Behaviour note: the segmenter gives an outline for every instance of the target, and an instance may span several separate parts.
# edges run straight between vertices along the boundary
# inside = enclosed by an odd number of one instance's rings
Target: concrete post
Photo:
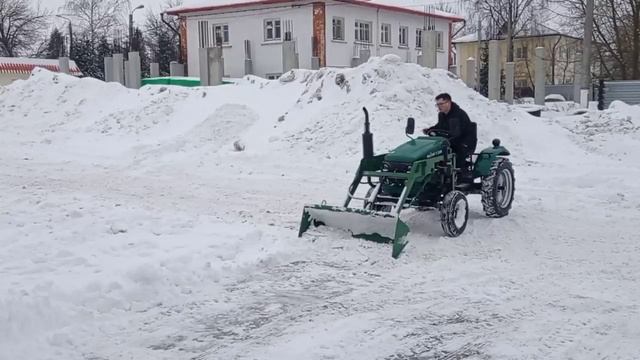
[[[209,59],[211,68],[210,71],[210,77],[209,81],[210,85],[218,85],[222,84],[222,79],[224,76],[224,68],[223,47],[215,47],[209,50]]]
[[[580,99],[582,83],[582,67],[575,63],[574,68],[574,88],[573,90],[574,96],[573,98],[575,103],[580,103]],[[576,58],[578,59],[582,59],[582,51],[578,51],[576,54]]]
[[[437,68],[437,32],[433,31],[423,31],[422,55],[418,57],[420,66],[431,68]]]
[[[544,60],[544,47],[536,47],[535,52],[535,104],[540,105],[544,105],[545,101],[545,78],[546,76]]]
[[[500,82],[501,64],[499,44],[498,40],[491,40],[489,43],[489,56],[488,65],[489,69],[488,80],[488,91],[489,99],[494,100],[500,100]]]
[[[124,83],[125,87],[130,88],[131,88],[130,79],[131,77],[129,71],[130,66],[128,60],[125,60],[124,63],[124,69],[123,73]]]
[[[160,72],[159,63],[151,63],[150,66],[150,77],[158,77],[160,76]]]
[[[201,86],[209,86],[209,73],[208,52],[208,48],[199,48],[199,72],[200,82]]]
[[[123,64],[123,54],[113,54],[113,81],[118,82],[123,85],[125,85],[124,67]]]
[[[282,55],[283,69],[283,73],[285,73],[294,68],[295,68],[296,59],[295,48],[295,41],[287,40],[282,42]]]
[[[475,58],[471,57],[466,60],[466,69],[465,74],[466,82],[467,86],[473,89],[475,89],[476,83],[476,63]]]
[[[129,52],[129,66],[130,88],[135,89],[139,89],[141,86],[141,61],[140,57],[139,52]]]
[[[320,69],[320,61],[319,57],[312,57],[311,62],[311,66],[312,70],[316,70]]]
[[[170,76],[175,77],[180,77],[184,76],[184,68],[183,64],[181,64],[175,61],[171,61],[170,64]]]
[[[60,57],[59,60],[59,64],[60,72],[67,74],[70,74],[70,70],[69,59],[68,57]]]
[[[591,92],[587,89],[581,89],[580,94],[580,104],[582,108],[588,109],[589,107],[589,92]]]
[[[515,63],[511,62],[507,62],[505,65],[505,98],[508,103],[513,105],[514,99],[514,92],[515,70]]]
[[[104,70],[105,82],[113,82],[115,81],[114,76],[114,61],[113,57],[105,57],[104,60]]]
[[[250,41],[251,40],[245,40],[244,43],[245,57],[244,70],[244,74],[246,75],[253,74],[253,63],[251,54]]]
[[[222,57],[222,47],[212,47],[208,48],[200,49],[200,80],[202,86],[213,86],[222,84],[222,78],[224,74],[224,60]]]

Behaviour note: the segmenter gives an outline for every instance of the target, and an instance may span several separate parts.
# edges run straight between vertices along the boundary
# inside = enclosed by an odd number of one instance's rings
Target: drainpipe
[[[379,21],[379,8],[377,8],[376,13],[376,30],[375,42],[376,56],[380,56],[379,41],[380,33],[381,31]]]

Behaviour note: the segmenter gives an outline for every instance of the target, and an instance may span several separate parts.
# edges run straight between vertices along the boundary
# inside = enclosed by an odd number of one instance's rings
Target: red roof
[[[31,64],[15,62],[0,62],[0,73],[17,73],[30,74],[35,67],[40,67],[55,72],[60,72],[60,68],[59,65],[39,64]],[[71,75],[77,76],[81,76],[83,74],[78,67],[70,65],[70,71]]]
[[[262,5],[278,4],[282,3],[293,2],[292,0],[249,0],[239,2],[219,5],[197,6],[188,6],[175,8],[167,11],[167,14],[172,15],[186,14],[194,12],[198,12],[218,10],[232,9],[251,6]],[[453,15],[448,15],[433,13],[410,9],[410,8],[375,2],[368,0],[336,0],[336,1],[369,7],[377,8],[390,11],[406,13],[423,16],[427,15],[431,17],[445,19],[454,22],[459,22],[464,20],[463,18]]]

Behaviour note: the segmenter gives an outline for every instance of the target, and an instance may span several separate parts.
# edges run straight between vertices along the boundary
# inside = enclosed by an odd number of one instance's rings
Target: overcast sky
[[[135,7],[139,5],[144,5],[145,9],[138,10],[134,12],[134,23],[139,26],[141,26],[144,24],[146,12],[150,9],[157,13],[159,13],[162,8],[162,5],[166,2],[163,0],[129,0],[132,7]],[[57,13],[62,14],[59,9],[65,4],[65,0],[40,0],[40,3],[42,7],[49,9]],[[39,0],[31,0],[35,4],[37,4]]]
[[[144,25],[146,14],[149,10],[151,10],[156,13],[165,8],[165,0],[128,0],[132,7],[144,4],[145,8],[134,12],[134,22],[136,26],[140,26]],[[451,6],[453,9],[457,9],[460,2],[459,0],[389,0],[390,2],[395,1],[400,5],[411,5],[416,4],[420,5],[444,3]],[[42,7],[52,10],[54,13],[63,14],[63,13],[60,9],[64,4],[66,0],[30,0],[35,4],[40,3]],[[65,26],[66,21],[58,18],[54,25],[60,27]],[[199,2],[206,2],[206,0],[196,0]],[[192,0],[186,0],[183,2],[187,3]],[[214,2],[221,0],[211,0]]]

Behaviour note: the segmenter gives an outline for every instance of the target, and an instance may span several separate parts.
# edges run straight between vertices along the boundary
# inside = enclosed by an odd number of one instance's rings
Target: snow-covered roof
[[[59,61],[55,59],[26,58],[20,57],[0,57],[0,73],[30,73],[36,67],[41,67],[54,72],[60,72]],[[82,72],[73,60],[69,60],[69,66],[71,75],[78,76],[83,76]]]
[[[300,1],[298,0],[186,0],[182,5],[168,9],[166,13],[172,15],[184,14],[193,12],[197,12],[217,10],[257,5],[266,5]],[[446,19],[456,22],[463,21],[464,17],[430,8],[426,9],[424,5],[416,3],[412,4],[403,3],[401,6],[395,0],[334,0],[337,2],[347,3],[356,5],[374,7],[392,11],[416,14]]]

